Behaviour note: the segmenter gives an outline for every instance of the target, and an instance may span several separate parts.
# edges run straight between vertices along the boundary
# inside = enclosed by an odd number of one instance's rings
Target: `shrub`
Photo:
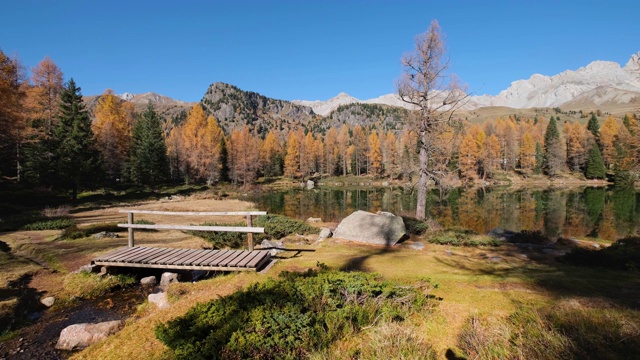
[[[582,248],[575,248],[567,254],[559,258],[558,261],[581,266],[594,266],[617,270],[640,271],[640,237],[628,237],[630,238],[619,239],[610,246],[599,250],[594,250]]]
[[[43,217],[49,218],[53,218],[66,217],[70,214],[71,208],[69,205],[61,205],[63,206],[53,207],[47,207],[43,209],[41,213]]]
[[[296,359],[305,357],[311,352],[325,349],[332,343],[377,321],[398,322],[415,312],[427,310],[432,301],[426,293],[428,286],[425,282],[415,286],[402,286],[377,279],[374,275],[356,272],[346,273],[324,268],[318,271],[312,270],[302,273],[283,272],[278,279],[270,279],[211,302],[197,305],[183,316],[156,327],[156,337],[175,352],[178,359]]]
[[[401,216],[406,226],[407,234],[412,235],[421,235],[425,233],[429,228],[429,227],[425,221],[419,220],[415,218],[407,216]]]
[[[260,216],[253,222],[253,226],[265,228],[265,234],[254,234],[254,239],[259,240],[271,238],[279,239],[288,235],[296,233],[301,234],[319,233],[320,229],[309,225],[302,221],[290,218],[280,215],[267,215]],[[214,248],[222,248],[226,247],[237,248],[242,247],[245,242],[246,234],[242,233],[230,232],[191,231],[190,231],[188,233],[205,239],[211,242]],[[209,226],[245,226],[247,224],[243,222],[229,224],[215,223],[205,223],[200,225]]]
[[[60,217],[58,218],[51,218],[39,220],[30,223],[22,227],[23,230],[57,230],[64,229],[71,226],[75,225],[75,221],[73,219],[66,217]]]
[[[509,241],[513,243],[522,243],[542,245],[546,245],[552,243],[553,241],[539,230],[523,230],[518,232],[513,235]]]
[[[464,246],[476,247],[479,246],[500,246],[503,242],[488,236],[474,234],[472,231],[464,229],[465,230],[455,229],[446,230],[435,232],[426,238],[428,242],[441,245]]]
[[[72,240],[91,236],[91,235],[102,232],[118,232],[123,231],[123,228],[119,228],[116,223],[99,223],[97,224],[93,224],[83,228],[79,228],[78,226],[74,224],[64,229],[60,235],[59,239],[70,239]]]

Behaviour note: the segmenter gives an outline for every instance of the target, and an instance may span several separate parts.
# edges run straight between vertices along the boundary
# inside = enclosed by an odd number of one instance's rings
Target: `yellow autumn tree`
[[[262,144],[260,154],[260,162],[262,171],[264,176],[268,177],[281,175],[282,171],[282,147],[278,139],[278,137],[273,130],[270,130],[266,136],[264,141]]]
[[[536,164],[536,150],[535,141],[531,133],[527,131],[524,134],[522,138],[522,144],[520,147],[520,151],[519,155],[520,161],[520,167],[523,172],[528,173],[532,172]]]
[[[499,167],[502,160],[500,143],[496,135],[493,134],[487,138],[484,149],[483,156],[486,161],[483,164],[484,176],[488,175],[491,176],[495,170]]]
[[[381,143],[384,143],[383,158],[384,169],[386,173],[389,177],[393,178],[397,176],[398,168],[398,154],[397,139],[393,131],[389,130]]]
[[[233,131],[231,135],[229,152],[230,164],[229,168],[231,180],[236,184],[248,185],[254,183],[257,178],[257,172],[259,165],[259,153],[260,145],[257,139],[253,137],[249,130],[248,126],[244,125],[242,129]]]
[[[347,170],[349,166],[350,156],[348,156],[349,141],[350,139],[349,128],[343,124],[340,129],[337,139],[337,147],[339,158],[340,167],[342,170],[342,175],[345,176],[347,175]]]
[[[181,176],[186,174],[186,169],[185,152],[181,133],[182,127],[176,126],[171,129],[166,140],[168,157],[169,157],[170,174],[172,179],[179,179]]]
[[[300,145],[297,138],[296,134],[294,132],[290,132],[287,141],[287,147],[286,154],[284,162],[284,176],[291,178],[296,178],[300,177]]]
[[[372,131],[368,138],[368,152],[367,154],[370,166],[370,173],[374,175],[381,175],[383,170],[382,163],[382,151],[379,138],[376,131]]]
[[[314,173],[317,169],[316,162],[317,164],[317,149],[315,139],[312,133],[308,132],[304,138],[302,145],[301,150],[302,155],[300,159],[300,172],[303,178],[304,178]]]
[[[222,166],[221,159],[222,142],[224,141],[224,134],[216,119],[210,114],[207,119],[207,125],[202,134],[202,142],[200,151],[202,155],[201,158],[200,177],[206,178],[208,184],[212,184],[218,182],[220,179]]]
[[[620,128],[617,121],[613,116],[609,116],[605,121],[600,129],[600,144],[602,148],[602,156],[606,167],[610,169],[615,162],[617,154],[615,143]]]
[[[107,175],[113,179],[119,179],[123,174],[125,163],[129,156],[129,151],[131,132],[131,119],[128,118],[123,106],[122,100],[117,97],[111,89],[107,89],[100,98],[94,112],[95,120],[92,125],[92,129],[95,135],[97,146],[101,154],[103,166]]]
[[[459,152],[459,165],[460,173],[461,177],[467,179],[471,180],[476,178],[477,174],[477,167],[478,159],[480,155],[480,148],[477,144],[476,140],[473,135],[469,133],[463,139],[460,145]]]
[[[339,152],[337,146],[337,142],[338,134],[336,129],[333,127],[326,132],[324,142],[324,150],[325,170],[329,175],[333,175],[336,173],[339,156]]]
[[[207,161],[204,159],[205,155],[205,134],[207,127],[207,117],[201,105],[196,103],[188,112],[187,117],[182,126],[181,133],[183,144],[184,154],[187,165],[187,174],[195,179],[206,180]]]

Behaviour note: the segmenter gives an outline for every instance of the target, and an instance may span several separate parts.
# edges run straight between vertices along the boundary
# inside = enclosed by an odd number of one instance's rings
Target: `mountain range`
[[[619,63],[608,61],[595,61],[586,66],[574,71],[568,70],[553,76],[534,74],[527,80],[519,80],[512,82],[511,86],[494,96],[490,95],[471,96],[465,106],[464,110],[471,110],[486,107],[493,107],[498,106],[519,109],[545,107],[565,107],[569,110],[600,107],[604,106],[634,103],[640,104],[640,52],[631,56],[625,67],[621,67]],[[345,93],[341,93],[329,100],[323,101],[294,100],[293,103],[311,107],[317,114],[326,116],[340,106],[354,103],[379,104],[409,108],[396,94],[387,94],[374,99],[360,100]]]
[[[625,66],[609,61],[595,61],[576,70],[568,70],[553,76],[534,74],[528,79],[515,81],[506,89],[495,95],[471,95],[462,110],[474,110],[484,108],[526,109],[559,107],[565,110],[600,110],[612,112],[637,111],[640,107],[640,52],[631,56]],[[387,94],[373,99],[361,100],[343,93],[325,101],[294,100],[290,101],[272,99],[254,92],[244,91],[232,85],[214,82],[207,90],[201,101],[207,112],[212,113],[225,129],[247,124],[259,131],[271,128],[287,128],[295,122],[305,126],[325,128],[339,123],[356,124],[379,121],[391,123],[410,107],[395,94]],[[143,110],[149,101],[167,118],[184,117],[187,111],[194,103],[175,100],[165,96],[150,92],[142,94],[123,93],[118,95],[122,100],[133,102],[137,110]],[[99,96],[86,96],[90,109],[94,107]]]

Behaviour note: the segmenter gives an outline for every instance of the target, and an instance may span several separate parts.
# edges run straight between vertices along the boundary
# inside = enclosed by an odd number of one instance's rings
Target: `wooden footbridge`
[[[121,210],[122,213],[128,213],[128,223],[117,226],[129,229],[128,246],[98,257],[91,261],[92,265],[111,267],[153,268],[158,269],[187,270],[226,271],[256,271],[270,261],[270,252],[266,250],[253,250],[253,233],[264,233],[264,228],[252,226],[252,216],[265,215],[265,211],[233,212],[176,212],[137,210]],[[248,250],[222,250],[188,249],[146,247],[134,246],[134,229],[212,231],[243,232],[248,234]],[[221,226],[167,225],[134,224],[134,214],[174,215],[179,216],[246,216],[247,222],[247,227]]]

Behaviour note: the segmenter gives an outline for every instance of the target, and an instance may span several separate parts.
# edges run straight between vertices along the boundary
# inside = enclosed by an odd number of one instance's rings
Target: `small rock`
[[[322,219],[320,218],[315,218],[311,217],[307,219],[306,222],[311,223],[318,223],[322,222]]]
[[[425,246],[424,244],[420,242],[416,242],[409,245],[409,248],[415,250],[422,250],[426,247]]]
[[[599,249],[600,247],[600,245],[598,244],[592,244],[592,245],[595,249]]]
[[[93,272],[95,266],[88,264],[89,265],[84,265],[77,269],[74,273],[88,272],[89,273]]]
[[[94,239],[113,238],[117,238],[120,236],[117,234],[112,232],[102,231],[104,232],[100,232],[93,235]]]
[[[157,280],[155,276],[147,276],[149,277],[145,277],[140,280],[140,284],[143,286],[154,286],[157,284]]]
[[[450,256],[454,255],[453,254],[450,250],[445,250],[445,253]]]
[[[283,241],[275,241],[263,240],[261,244],[261,247],[266,249],[270,249],[270,252],[272,256],[274,256],[284,251],[285,248],[282,242]]]
[[[168,288],[171,283],[178,282],[178,273],[166,272],[161,275],[160,285],[159,286],[164,289]]]
[[[70,325],[62,330],[58,341],[56,345],[56,349],[72,351],[85,348],[108,337],[121,329],[123,325],[123,321],[117,320],[94,324],[86,323]]]
[[[387,187],[391,184],[387,181],[383,181],[385,182],[382,182],[382,186],[385,187]]]
[[[309,189],[309,190],[314,188],[315,186],[315,185],[314,181],[310,180],[309,179],[306,183],[306,188]]]
[[[492,262],[501,262],[503,259],[501,257],[497,256],[492,256],[487,259],[491,261]]]
[[[332,236],[332,232],[331,229],[324,227],[326,228],[322,228],[318,236],[318,241],[321,241]]]
[[[50,296],[48,297],[46,297],[40,300],[41,303],[47,307],[52,307],[55,302],[55,298]]]
[[[161,292],[156,292],[148,295],[148,301],[153,304],[157,306],[157,308],[162,309],[170,307],[170,305],[168,301],[168,297],[166,292],[165,292],[159,291]]]

